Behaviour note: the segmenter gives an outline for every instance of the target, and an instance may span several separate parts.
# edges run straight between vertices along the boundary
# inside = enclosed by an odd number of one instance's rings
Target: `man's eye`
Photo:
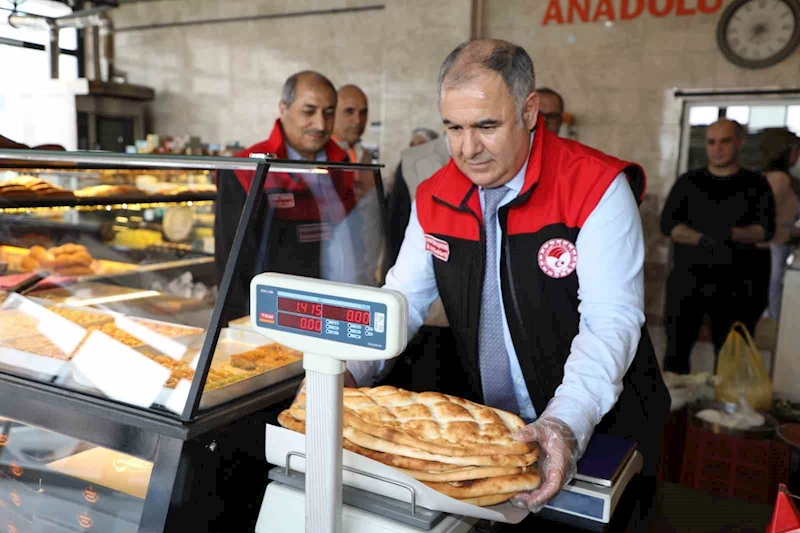
[[[462,128],[459,126],[450,126],[446,129],[448,129],[448,131],[455,132],[461,131]]]
[[[492,125],[488,125],[486,126],[481,126],[480,128],[482,132],[491,132],[495,130],[496,128],[497,127]]]

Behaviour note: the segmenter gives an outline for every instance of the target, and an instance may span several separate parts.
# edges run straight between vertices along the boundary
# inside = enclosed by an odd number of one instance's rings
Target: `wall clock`
[[[796,0],[735,0],[724,10],[717,27],[717,40],[719,48],[728,60],[741,67],[751,69],[763,68],[776,64],[791,55],[800,43],[800,2]]]

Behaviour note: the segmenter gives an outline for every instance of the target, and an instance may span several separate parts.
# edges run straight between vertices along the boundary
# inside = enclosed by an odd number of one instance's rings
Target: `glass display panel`
[[[230,247],[246,195],[238,170],[217,170],[235,158],[170,157],[172,168],[130,168],[124,165],[69,163],[71,153],[64,153],[64,162],[36,166],[0,165],[0,292],[0,354],[0,371],[174,417],[183,415],[192,383],[200,374],[197,367],[224,271],[214,257],[227,258],[234,252]],[[249,280],[258,273],[272,271],[375,286],[383,279],[384,233],[379,175],[374,168],[326,168],[324,164],[274,163],[270,169],[259,210],[253,217],[222,328],[205,383],[201,385],[200,410],[212,409],[249,394],[261,392],[302,374],[302,354],[274,343],[249,327]],[[337,320],[369,327],[370,314],[339,305],[325,305],[288,298],[282,300],[278,321],[286,326],[320,333],[323,321]],[[218,206],[214,200],[223,193],[241,201]],[[144,160],[139,155],[120,155],[120,161],[129,164]],[[0,150],[0,161],[13,163]],[[187,169],[174,168],[186,160]],[[208,168],[197,169],[198,160]]]
[[[43,532],[85,531],[127,533],[137,533],[153,468],[153,463],[76,439],[0,417],[0,530],[12,532],[38,531]]]

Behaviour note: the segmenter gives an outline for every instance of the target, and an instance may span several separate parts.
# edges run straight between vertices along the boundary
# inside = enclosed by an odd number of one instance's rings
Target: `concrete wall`
[[[674,88],[691,89],[794,88],[800,86],[800,54],[795,54],[774,67],[755,71],[742,69],[728,62],[716,45],[716,25],[727,1],[707,0],[665,0],[654,3],[659,8],[672,7],[663,17],[654,17],[646,7],[640,16],[632,20],[620,20],[621,0],[577,2],[565,0],[484,0],[483,36],[510,40],[523,46],[534,59],[538,86],[549,86],[564,94],[567,110],[576,117],[575,131],[579,141],[620,157],[643,164],[648,176],[648,195],[642,207],[647,244],[646,287],[648,315],[658,317],[663,314],[663,287],[668,244],[658,231],[658,219],[663,202],[677,174],[682,103],[673,96]],[[589,4],[591,18],[601,3],[616,9],[614,22],[601,15],[596,22],[582,23],[573,10],[573,24],[568,24],[569,4]],[[564,25],[552,18],[543,26],[547,12],[555,2],[560,7]],[[718,10],[704,15],[697,9],[700,3]],[[695,13],[683,16],[677,15],[678,5]],[[638,2],[631,0],[625,4],[632,6]],[[640,2],[648,6],[654,2]]]
[[[381,122],[383,127],[368,128],[364,142],[380,146],[383,161],[393,170],[399,160],[399,152],[409,143],[411,129],[419,126],[438,127],[435,87],[436,70],[448,51],[469,37],[471,0],[393,0],[385,2],[382,10],[133,31],[117,32],[117,66],[128,73],[129,82],[152,86],[158,94],[153,109],[154,131],[164,134],[196,134],[208,142],[240,142],[246,146],[266,137],[277,117],[281,86],[289,75],[303,69],[316,69],[328,75],[336,86],[352,82],[364,88],[370,100],[370,121]],[[286,1],[260,0],[164,0],[127,4],[113,12],[116,28],[182,21],[379,5],[375,0]]]

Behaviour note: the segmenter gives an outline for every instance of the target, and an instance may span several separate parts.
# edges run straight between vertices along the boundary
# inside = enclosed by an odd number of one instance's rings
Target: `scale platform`
[[[439,511],[433,511],[417,506],[412,514],[409,504],[351,487],[343,486],[342,523],[343,533],[419,533],[424,531],[431,533],[469,533],[477,521],[473,518],[456,517]],[[269,473],[269,477],[272,481],[267,487],[255,533],[270,533],[276,531],[283,533],[305,533],[305,477],[303,473],[293,472],[286,476],[284,467],[275,467]]]
[[[537,515],[541,518],[590,531],[601,532],[605,530],[627,486],[642,468],[642,458],[632,445],[621,442],[594,440],[581,463],[581,473],[569,484]],[[432,510],[345,485],[342,496],[344,533],[421,533],[466,533],[472,531],[477,519],[458,517],[439,511]],[[276,522],[280,523],[278,531],[290,533],[304,533],[305,475],[301,472],[275,466],[267,475],[272,482],[268,485],[259,517],[256,533],[276,531]]]

